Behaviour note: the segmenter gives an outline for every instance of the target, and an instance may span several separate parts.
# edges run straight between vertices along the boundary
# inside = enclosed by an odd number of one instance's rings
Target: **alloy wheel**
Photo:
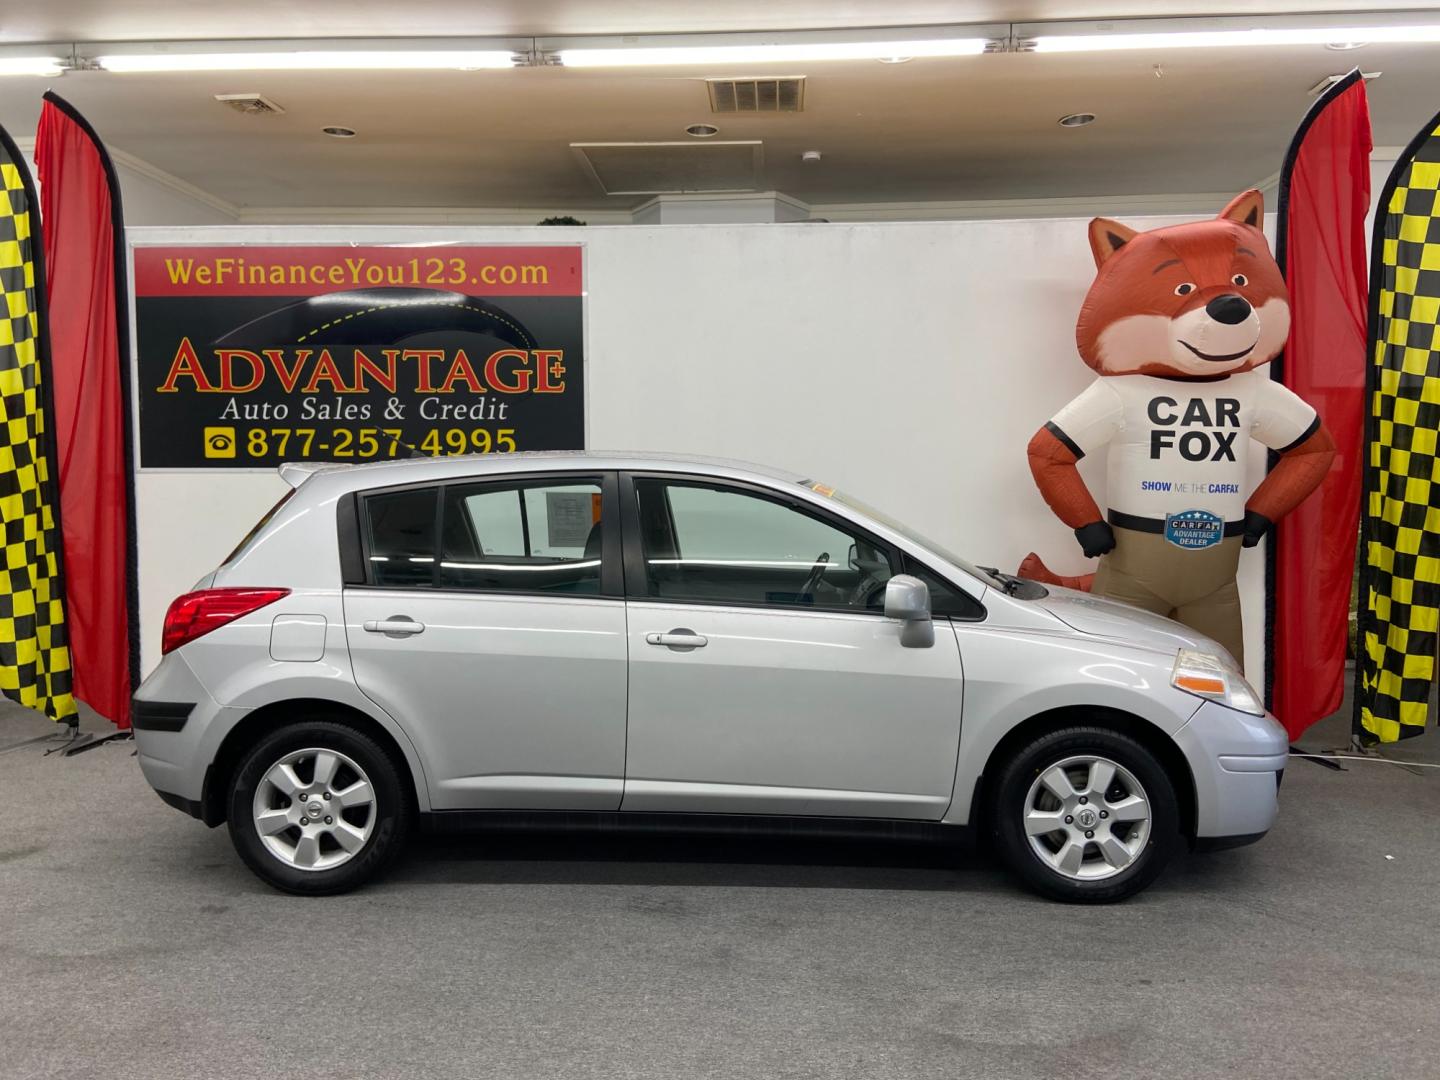
[[[1094,881],[1112,877],[1132,866],[1144,851],[1151,832],[1151,803],[1142,785],[1128,769],[1107,757],[1082,754],[1066,757],[1043,770],[1031,785],[1024,803],[1023,830],[1035,855],[1055,872],[1073,880]]]
[[[305,871],[329,870],[345,864],[363,849],[373,833],[378,818],[374,788],[364,770],[350,757],[333,749],[307,748],[289,752],[268,767],[257,785],[253,801],[253,821],[256,832],[269,853],[284,864]]]

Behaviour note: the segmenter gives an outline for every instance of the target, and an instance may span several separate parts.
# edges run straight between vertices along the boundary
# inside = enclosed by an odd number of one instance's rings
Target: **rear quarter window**
[[[272,506],[262,516],[221,563],[222,566],[233,562],[251,543],[295,494],[298,489],[291,488]]]
[[[439,488],[430,487],[369,494],[363,498],[362,528],[365,534],[370,582],[375,585],[403,588],[430,587],[434,584],[437,544],[437,508]]]

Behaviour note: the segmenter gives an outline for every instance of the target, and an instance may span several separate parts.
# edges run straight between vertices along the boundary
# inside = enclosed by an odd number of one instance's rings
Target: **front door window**
[[[896,572],[888,551],[864,537],[780,501],[732,488],[697,483],[643,478],[636,481],[644,562],[644,595],[657,599],[697,603],[817,608],[831,610],[881,610],[885,582]]]

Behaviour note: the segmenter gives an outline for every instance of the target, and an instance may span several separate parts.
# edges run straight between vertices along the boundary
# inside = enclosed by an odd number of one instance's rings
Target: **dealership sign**
[[[357,462],[395,457],[584,448],[582,261],[579,246],[335,246],[138,246],[134,251],[140,462],[144,468],[268,468],[290,460]]]

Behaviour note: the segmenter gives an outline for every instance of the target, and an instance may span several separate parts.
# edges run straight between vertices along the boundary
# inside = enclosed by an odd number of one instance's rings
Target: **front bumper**
[[[1174,737],[1189,762],[1195,783],[1196,805],[1196,845],[1202,849],[1231,846],[1256,841],[1268,831],[1277,817],[1279,778],[1288,761],[1288,736],[1272,715],[1253,716],[1207,700]]]
[[[157,789],[156,793],[162,801],[173,808],[181,811],[197,819],[203,819],[203,806],[201,800],[191,800],[172,793]]]

